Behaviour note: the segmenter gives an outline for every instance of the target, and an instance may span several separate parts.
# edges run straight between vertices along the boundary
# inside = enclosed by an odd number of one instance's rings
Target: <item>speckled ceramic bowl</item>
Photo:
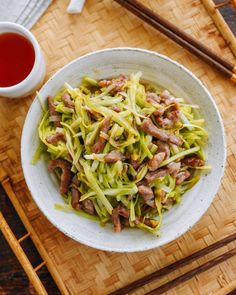
[[[180,205],[175,206],[165,214],[160,238],[137,229],[126,229],[119,233],[114,233],[111,225],[102,228],[96,223],[74,214],[55,210],[54,204],[63,202],[54,178],[48,173],[45,161],[41,159],[35,166],[31,165],[30,161],[39,142],[37,131],[37,127],[42,113],[38,100],[34,100],[27,115],[23,131],[21,146],[22,165],[26,181],[33,197],[39,208],[50,221],[61,231],[75,240],[92,247],[103,250],[121,252],[130,252],[146,250],[160,246],[172,241],[187,231],[199,220],[209,207],[219,187],[224,168],[226,153],[226,147],[223,123],[215,103],[209,92],[197,78],[188,70],[181,65],[162,55],[147,50],[132,48],[115,48],[94,52],[81,57],[71,62],[56,73],[40,90],[40,97],[45,101],[48,95],[54,95],[65,81],[74,86],[78,85],[82,76],[91,76],[98,79],[117,75],[121,73],[128,74],[141,70],[143,74],[143,78],[167,88],[177,96],[200,105],[202,114],[206,121],[206,128],[209,133],[209,142],[206,149],[208,160],[212,167],[212,172],[202,178],[194,188],[185,194]]]

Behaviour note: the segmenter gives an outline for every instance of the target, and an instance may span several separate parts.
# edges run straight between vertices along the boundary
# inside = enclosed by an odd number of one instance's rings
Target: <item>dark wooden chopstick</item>
[[[187,265],[208,254],[236,240],[236,233],[225,238],[206,247],[188,256],[169,265],[150,274],[144,277],[132,282],[129,284],[109,294],[112,295],[127,294],[147,284],[164,276],[169,274],[175,270]],[[193,276],[192,277],[197,273],[189,273]],[[159,287],[161,287],[167,285],[165,284],[163,285]],[[199,269],[198,267],[197,270]]]
[[[203,44],[192,37],[188,34],[186,33],[158,14],[153,12],[153,11],[139,2],[135,0],[127,0],[128,3],[131,3],[140,10],[161,24],[175,33],[183,39],[206,54],[211,57],[219,63],[226,67],[229,70],[235,73],[236,73],[236,66],[222,58],[207,47]]]
[[[171,288],[173,288],[180,284],[181,284],[188,280],[192,278],[196,275],[201,273],[209,269],[226,260],[236,255],[236,248],[233,248],[227,252],[218,256],[215,258],[209,261],[190,271],[180,276],[169,282],[158,287],[147,293],[145,294],[148,295],[158,295],[168,291]]]
[[[137,1],[135,0],[114,0],[134,14],[146,22],[154,27],[177,43],[191,52],[209,64],[213,66],[228,78],[236,84],[236,74],[232,71],[236,71],[236,67],[232,64],[226,61],[214,53],[204,46],[199,42],[188,35],[175,26],[158,15]]]

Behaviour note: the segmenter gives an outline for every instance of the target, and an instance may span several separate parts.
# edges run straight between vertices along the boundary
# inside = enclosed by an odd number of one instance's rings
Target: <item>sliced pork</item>
[[[51,172],[57,168],[60,168],[62,172],[61,175],[60,192],[61,194],[65,194],[68,190],[69,186],[71,182],[72,173],[71,172],[71,166],[67,161],[60,159],[55,159],[57,160],[53,160],[49,161],[48,166],[48,170]]]
[[[106,117],[103,121],[100,129],[100,133],[97,141],[92,147],[91,149],[93,153],[100,153],[102,152],[104,148],[106,143],[106,139],[101,135],[103,134],[107,134],[110,127],[111,121],[111,117]]]

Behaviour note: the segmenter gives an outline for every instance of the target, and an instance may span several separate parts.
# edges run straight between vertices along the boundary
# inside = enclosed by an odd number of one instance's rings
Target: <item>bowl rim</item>
[[[24,143],[27,139],[27,135],[26,126],[30,123],[29,118],[30,114],[34,108],[35,102],[37,99],[37,94],[33,100],[25,118],[21,139],[21,160],[24,177],[28,188],[33,199],[36,204],[44,216],[49,220],[51,224],[55,226],[58,230],[74,240],[82,244],[99,250],[112,252],[125,253],[140,252],[149,250],[154,249],[167,244],[175,240],[184,234],[190,229],[201,219],[208,209],[212,203],[221,184],[222,177],[223,177],[225,168],[226,160],[226,138],[224,124],[218,108],[212,96],[208,90],[204,85],[191,71],[181,64],[164,55],[154,51],[141,48],[129,47],[115,47],[113,48],[108,48],[100,50],[93,51],[77,58],[65,65],[54,73],[44,84],[40,89],[39,92],[52,80],[61,72],[75,63],[85,58],[103,53],[115,51],[115,52],[122,51],[134,51],[143,53],[158,57],[167,61],[173,64],[182,70],[200,86],[204,91],[208,97],[212,104],[219,120],[220,129],[220,133],[222,138],[223,144],[223,160],[221,164],[221,168],[219,171],[219,181],[217,185],[212,189],[211,198],[210,197],[203,208],[202,206],[201,214],[195,216],[192,220],[192,224],[185,224],[178,233],[174,237],[166,238],[166,240],[161,242],[156,246],[152,244],[150,246],[146,245],[145,247],[136,247],[133,251],[132,247],[128,248],[112,248],[108,246],[102,245],[94,245],[91,241],[83,239],[78,238],[74,235],[66,230],[60,225],[59,225],[52,219],[48,213],[43,210],[41,206],[39,201],[34,197],[33,192],[34,188],[33,188],[26,172],[24,151],[23,150]]]

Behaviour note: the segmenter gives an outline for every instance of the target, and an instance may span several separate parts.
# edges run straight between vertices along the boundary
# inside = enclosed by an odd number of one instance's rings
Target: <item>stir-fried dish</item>
[[[94,220],[98,220],[103,225],[111,221],[117,233],[125,227],[135,227],[149,231],[158,235],[162,220],[162,213],[181,201],[182,195],[196,184],[200,177],[201,172],[209,168],[205,163],[204,147],[208,136],[206,131],[203,127],[205,121],[199,115],[199,109],[197,105],[186,103],[184,99],[175,97],[167,91],[141,80],[141,72],[127,76],[121,75],[119,77],[98,81],[86,76],[79,88],[73,88],[67,84],[53,97],[49,95],[38,130],[41,143],[32,161],[35,162],[43,151],[49,156],[48,166],[49,172],[54,172],[60,182],[60,192],[66,204],[56,204],[57,209],[69,210]]]

